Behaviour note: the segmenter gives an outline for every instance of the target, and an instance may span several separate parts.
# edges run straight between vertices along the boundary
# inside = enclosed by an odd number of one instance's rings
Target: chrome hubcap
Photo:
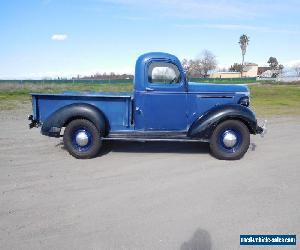
[[[229,131],[225,131],[223,135],[223,142],[226,147],[231,148],[235,146],[237,142],[237,137],[233,132]]]
[[[79,146],[83,147],[87,145],[89,141],[89,139],[87,133],[84,131],[79,132],[76,136],[76,142]]]

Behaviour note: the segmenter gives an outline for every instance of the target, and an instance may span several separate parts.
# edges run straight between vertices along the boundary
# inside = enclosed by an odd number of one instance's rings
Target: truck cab
[[[135,79],[134,83],[135,125],[135,129],[150,130],[186,131],[198,117],[216,105],[221,105],[233,103],[237,104],[242,97],[249,100],[249,90],[247,86],[239,85],[230,85],[195,83],[188,82],[184,71],[179,60],[175,56],[164,53],[149,53],[139,57],[136,64]]]
[[[97,155],[102,145],[103,140],[165,141],[191,141],[208,142],[213,155],[220,159],[230,160],[239,159],[246,153],[250,142],[250,134],[259,134],[264,132],[264,128],[258,127],[255,115],[249,107],[249,90],[247,85],[199,83],[188,82],[183,67],[176,56],[160,52],[152,52],[140,56],[137,60],[135,68],[134,89],[133,93],[116,93],[92,92],[88,93],[68,92],[57,94],[32,94],[33,113],[30,117],[31,122],[30,127],[41,126],[42,135],[58,137],[63,136],[65,145],[70,154],[78,158],[90,158]],[[60,133],[65,126],[64,134]]]

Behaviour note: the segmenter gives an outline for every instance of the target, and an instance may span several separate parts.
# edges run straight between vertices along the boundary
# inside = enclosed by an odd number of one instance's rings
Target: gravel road
[[[1,111],[0,119],[0,249],[179,249],[184,250],[191,249],[206,250],[215,249],[230,250],[255,248],[239,247],[239,234],[296,234],[300,238],[300,143],[300,117],[270,118],[268,135],[263,139],[258,136],[252,137],[251,148],[242,160],[231,162],[217,160],[210,156],[207,144],[189,143],[107,143],[101,157],[89,160],[75,160],[63,149],[62,140],[41,136],[38,129],[28,130],[26,116],[30,110],[21,111]]]

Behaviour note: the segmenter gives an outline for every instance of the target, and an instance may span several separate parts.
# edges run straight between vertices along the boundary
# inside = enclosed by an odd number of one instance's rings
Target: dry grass
[[[107,91],[117,92],[132,91],[132,84],[15,84],[5,83],[0,85],[0,110],[9,110],[19,108],[19,107],[30,103],[31,98],[30,93],[58,93],[66,91],[100,91],[109,92]]]

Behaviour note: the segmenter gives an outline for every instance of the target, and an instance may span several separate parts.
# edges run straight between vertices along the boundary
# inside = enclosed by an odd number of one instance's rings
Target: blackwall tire
[[[226,120],[218,125],[215,129],[210,139],[210,148],[212,155],[218,159],[225,160],[237,160],[242,158],[247,151],[249,147],[250,143],[250,133],[248,128],[243,122],[236,120]]]
[[[64,132],[63,140],[65,148],[67,149],[70,154],[76,158],[81,159],[85,159],[92,158],[98,155],[100,150],[102,146],[102,142],[100,134],[101,134],[93,123],[88,120],[84,119],[77,119],[70,122],[67,126]]]

